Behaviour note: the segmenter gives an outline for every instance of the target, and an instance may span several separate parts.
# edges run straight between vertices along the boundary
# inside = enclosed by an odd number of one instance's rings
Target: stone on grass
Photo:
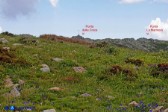
[[[43,67],[39,69],[42,71],[43,72],[50,72],[50,69],[48,65],[44,64],[40,65]]]
[[[56,91],[62,91],[63,89],[59,87],[51,87],[53,88],[49,88],[49,90]]]
[[[110,95],[106,96],[106,97],[111,100],[115,99],[116,98]]]
[[[14,84],[10,92],[6,93],[2,96],[7,97],[15,98],[20,96],[21,95],[19,91],[20,91],[19,88],[20,90],[19,85],[20,84]]]
[[[18,43],[14,43],[13,46],[22,46],[24,44]]]
[[[156,108],[151,111],[153,112],[163,112],[163,106],[160,106],[156,107]]]
[[[19,79],[18,83],[21,85],[22,85],[26,82],[24,81],[20,79]]]
[[[143,93],[141,92],[137,94],[138,97],[142,97],[143,95]]]
[[[38,54],[33,54],[33,57],[38,57]]]
[[[75,96],[71,96],[72,99],[76,99],[76,97]]]
[[[82,73],[86,71],[85,68],[81,67],[73,67],[74,71],[78,73]]]
[[[131,101],[133,102],[129,103],[130,106],[135,106],[133,107],[140,105],[135,101]]]
[[[86,97],[90,97],[91,95],[87,93],[83,93],[85,94],[81,94],[81,96]]]
[[[19,97],[20,95],[20,93],[16,86],[15,85],[11,91],[10,90],[10,95],[13,97]]]
[[[12,86],[18,88],[19,86],[19,84],[15,84]]]
[[[54,109],[50,109],[46,110],[43,110],[43,112],[56,112],[56,110]]]
[[[71,52],[75,53],[78,51],[74,50]]]
[[[168,112],[168,108],[163,111],[164,112]]]
[[[5,87],[8,87],[6,88],[11,87],[14,85],[11,78],[8,76],[7,76],[4,82],[5,82]]]
[[[100,98],[96,98],[96,101],[101,101],[103,99]]]
[[[7,42],[9,41],[4,38],[0,38],[0,43],[4,44],[9,43]]]
[[[2,50],[5,51],[9,52],[10,51],[10,47],[2,47]]]
[[[52,58],[53,61],[60,62],[64,60],[60,58]]]
[[[19,88],[19,84],[13,84],[13,83],[10,77],[8,75],[5,80],[5,87],[10,88],[8,87],[12,87],[11,91],[8,93],[4,94],[5,96],[14,97],[19,97],[20,95]]]

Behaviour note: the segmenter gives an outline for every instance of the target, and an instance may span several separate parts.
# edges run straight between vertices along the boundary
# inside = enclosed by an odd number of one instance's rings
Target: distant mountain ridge
[[[125,47],[136,50],[151,51],[159,51],[161,50],[168,51],[168,41],[166,41],[154,39],[140,38],[136,40],[137,39],[132,38],[116,39],[107,38],[105,39],[98,39],[94,40],[89,38],[85,38],[79,35],[71,37],[73,38],[85,40],[96,43],[99,42],[107,42],[107,43],[122,47]]]

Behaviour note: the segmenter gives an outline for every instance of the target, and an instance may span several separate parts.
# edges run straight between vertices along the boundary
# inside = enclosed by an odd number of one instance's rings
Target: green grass
[[[37,45],[31,44],[25,44],[22,46],[13,46],[12,43],[19,43],[20,37],[10,37],[4,36],[10,42],[7,44],[1,44],[0,46],[8,46],[12,49],[14,49],[13,53],[20,59],[26,60],[29,64],[24,66],[17,64],[4,63],[0,62],[0,104],[2,105],[0,108],[2,112],[5,105],[24,106],[23,102],[30,101],[27,105],[36,107],[36,112],[41,111],[45,109],[55,108],[59,112],[79,112],[83,111],[92,112],[106,112],[110,111],[114,112],[118,112],[117,109],[121,104],[128,107],[127,112],[140,112],[140,110],[134,110],[134,108],[128,106],[129,103],[134,100],[138,102],[142,101],[146,104],[151,104],[149,103],[155,102],[159,105],[163,105],[164,107],[168,107],[168,80],[161,77],[156,78],[150,75],[150,69],[147,64],[168,63],[168,52],[164,51],[152,53],[140,51],[134,51],[129,49],[116,47],[114,46],[107,48],[90,48],[87,46],[76,44],[63,42],[63,43],[44,40],[42,39],[38,39],[39,43]],[[22,86],[21,97],[17,98],[11,98],[9,99],[2,96],[5,93],[10,89],[4,87],[4,78],[8,75],[11,77],[14,83],[17,83],[19,79],[23,79],[26,83]],[[135,71],[138,76],[136,80],[132,81],[126,80],[124,74],[110,75],[106,71],[113,65],[118,65],[124,68],[129,68]],[[136,71],[134,64],[126,64],[125,61],[126,58],[131,58],[140,59],[144,61],[144,65],[139,67]],[[40,70],[40,65],[45,63],[50,67],[51,71],[50,73],[42,73]],[[76,72],[71,68],[75,66],[82,66],[88,70],[84,73],[74,73]],[[55,86],[60,87],[65,90],[58,92],[49,91],[48,89]],[[63,80],[67,77],[74,77],[78,79],[78,81],[70,82]],[[55,62],[51,59],[55,57],[58,57],[64,59],[62,62]],[[91,97],[85,97],[80,96],[84,93],[88,93],[92,95]],[[100,98],[101,100],[97,102],[96,98]],[[105,79],[101,79],[100,77],[105,77]],[[111,99],[106,96],[112,96]],[[0,37],[4,37],[2,34]],[[109,110],[107,109],[111,106]],[[14,103],[12,104],[12,100]]]

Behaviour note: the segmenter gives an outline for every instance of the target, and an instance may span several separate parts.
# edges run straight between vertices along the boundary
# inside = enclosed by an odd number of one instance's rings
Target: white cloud
[[[153,2],[161,2],[168,3],[168,0],[153,0]]]
[[[151,23],[147,26],[148,27],[146,28],[151,30],[149,31],[148,31],[150,39],[151,38],[153,38],[163,40],[168,40],[168,21],[164,22],[160,20],[162,19],[158,18],[155,18],[157,19],[151,21]],[[154,30],[151,31],[152,28]]]
[[[0,27],[0,33],[2,33],[2,30],[3,32],[1,25]]]
[[[145,0],[120,0],[120,3],[130,4],[137,3],[144,1]]]
[[[40,2],[38,1],[44,2],[44,0],[0,0],[0,14],[2,13],[5,17],[10,19],[14,19],[21,15],[22,16],[26,16],[30,15],[30,14],[35,12],[37,7],[35,6]],[[59,0],[46,0],[50,2],[53,7],[56,7]]]
[[[16,18],[21,15],[23,16],[31,14],[33,11],[34,13],[35,6],[37,2],[38,4],[38,0],[0,0],[0,13],[1,11],[3,15],[8,18],[12,19]]]
[[[49,0],[52,6],[55,7],[56,7],[59,0]]]
[[[156,3],[158,2],[163,3],[168,3],[168,0],[117,0],[120,2],[118,3],[129,4],[133,4],[135,3],[146,2],[144,1],[148,2],[146,1]]]

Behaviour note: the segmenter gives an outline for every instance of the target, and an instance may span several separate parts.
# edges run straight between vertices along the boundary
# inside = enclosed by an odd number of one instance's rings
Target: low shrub
[[[25,66],[25,65],[29,65],[29,63],[25,60],[23,58],[19,58],[15,56],[15,54],[7,50],[4,50],[4,49],[0,47],[0,62],[3,63],[17,64]]]
[[[108,43],[104,41],[103,42],[93,43],[88,47],[93,48],[101,48],[109,46],[108,45]]]
[[[63,42],[76,43],[84,45],[91,45],[91,42],[90,42],[86,40],[75,38],[71,38],[60,36],[55,35],[51,34],[44,34],[39,36],[41,37],[40,38],[44,39],[58,42],[63,43]]]
[[[105,49],[105,51],[106,53],[110,54],[114,54],[114,56],[117,52],[116,48],[112,46],[108,47]]]
[[[71,60],[65,60],[59,63],[60,65],[60,67],[72,67],[77,66],[79,65],[75,62]]]
[[[144,64],[144,61],[143,61],[139,59],[128,59],[128,57],[125,61],[125,63],[129,63],[133,64],[137,66],[140,66]]]
[[[162,64],[158,64],[158,67],[159,71],[164,72],[168,72],[168,63],[164,63]]]
[[[168,63],[160,63],[162,64],[157,64],[157,66],[152,67],[151,74],[150,72],[151,76],[155,77],[159,77],[160,76],[167,79],[168,77]]]
[[[138,79],[137,74],[133,73],[133,71],[129,69],[124,69],[122,73],[124,74],[125,78],[125,80],[132,81],[136,80],[137,77]]]
[[[22,37],[19,41],[21,42],[19,43],[30,45],[37,45],[39,42],[37,39],[29,37],[30,38],[24,37]]]
[[[112,74],[117,74],[122,72],[122,67],[118,66],[119,65],[115,65],[111,67],[109,71],[111,75]]]
[[[0,33],[3,35],[4,35],[12,37],[16,36],[15,35],[7,31],[5,32]]]
[[[123,74],[124,75],[124,79],[130,81],[132,81],[136,79],[137,78],[137,74],[136,73],[135,74],[133,70],[129,69],[122,68],[121,66],[115,65],[110,68],[108,73],[111,75]]]

